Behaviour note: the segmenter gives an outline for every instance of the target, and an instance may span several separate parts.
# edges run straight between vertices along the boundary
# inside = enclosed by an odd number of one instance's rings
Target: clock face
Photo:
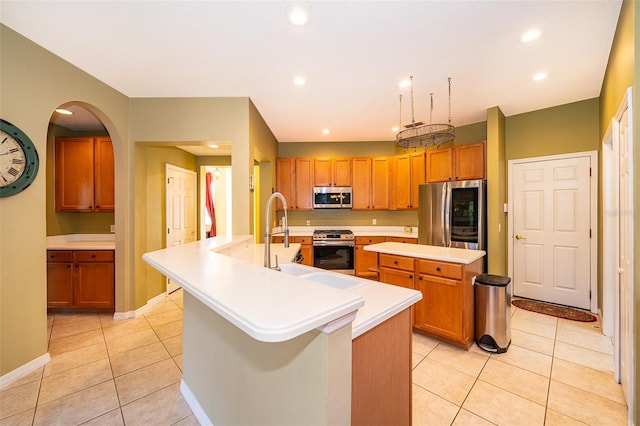
[[[15,126],[3,120],[0,120],[0,197],[5,197],[17,194],[25,189],[32,183],[36,176],[38,169],[39,161],[37,152],[33,143],[22,131]]]
[[[13,184],[24,174],[26,165],[26,158],[25,153],[21,145],[10,135],[3,130],[0,130],[0,187],[7,187]]]

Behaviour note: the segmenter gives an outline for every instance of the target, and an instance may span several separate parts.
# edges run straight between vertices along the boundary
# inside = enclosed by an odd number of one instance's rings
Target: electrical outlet
[[[372,220],[372,225],[376,225],[377,221],[374,217]]]
[[[306,221],[306,225],[309,226],[311,223],[310,219],[307,219]]]
[[[115,233],[115,225],[110,225],[110,231],[111,233]]]

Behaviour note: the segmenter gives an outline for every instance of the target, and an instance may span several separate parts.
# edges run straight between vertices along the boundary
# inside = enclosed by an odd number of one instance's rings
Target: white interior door
[[[196,235],[197,211],[196,206],[197,188],[196,184],[197,176],[195,172],[167,164],[166,169],[166,247],[170,247],[196,241]],[[167,277],[167,294],[181,288]]]
[[[510,272],[514,285],[514,295],[559,304],[586,309],[592,308],[591,297],[592,286],[596,279],[594,271],[596,261],[592,243],[595,239],[595,225],[596,203],[592,194],[592,170],[598,166],[593,158],[595,153],[536,158],[509,162],[510,174],[509,180],[511,205],[510,226],[513,238],[510,244],[511,259]]]

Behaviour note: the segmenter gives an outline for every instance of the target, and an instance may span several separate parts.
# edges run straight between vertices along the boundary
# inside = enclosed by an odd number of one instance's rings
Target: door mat
[[[513,305],[519,308],[534,312],[566,319],[583,322],[593,322],[597,320],[597,317],[588,312],[582,311],[577,309],[531,300],[517,299],[512,301]]]

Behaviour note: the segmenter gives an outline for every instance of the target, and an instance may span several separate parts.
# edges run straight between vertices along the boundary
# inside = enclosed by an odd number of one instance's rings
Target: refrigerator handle
[[[448,182],[444,184],[444,192],[443,190],[445,200],[444,203],[444,211],[442,229],[444,230],[443,237],[443,244],[446,248],[451,246],[451,232],[450,225],[451,203],[451,199],[452,195],[451,186]]]

